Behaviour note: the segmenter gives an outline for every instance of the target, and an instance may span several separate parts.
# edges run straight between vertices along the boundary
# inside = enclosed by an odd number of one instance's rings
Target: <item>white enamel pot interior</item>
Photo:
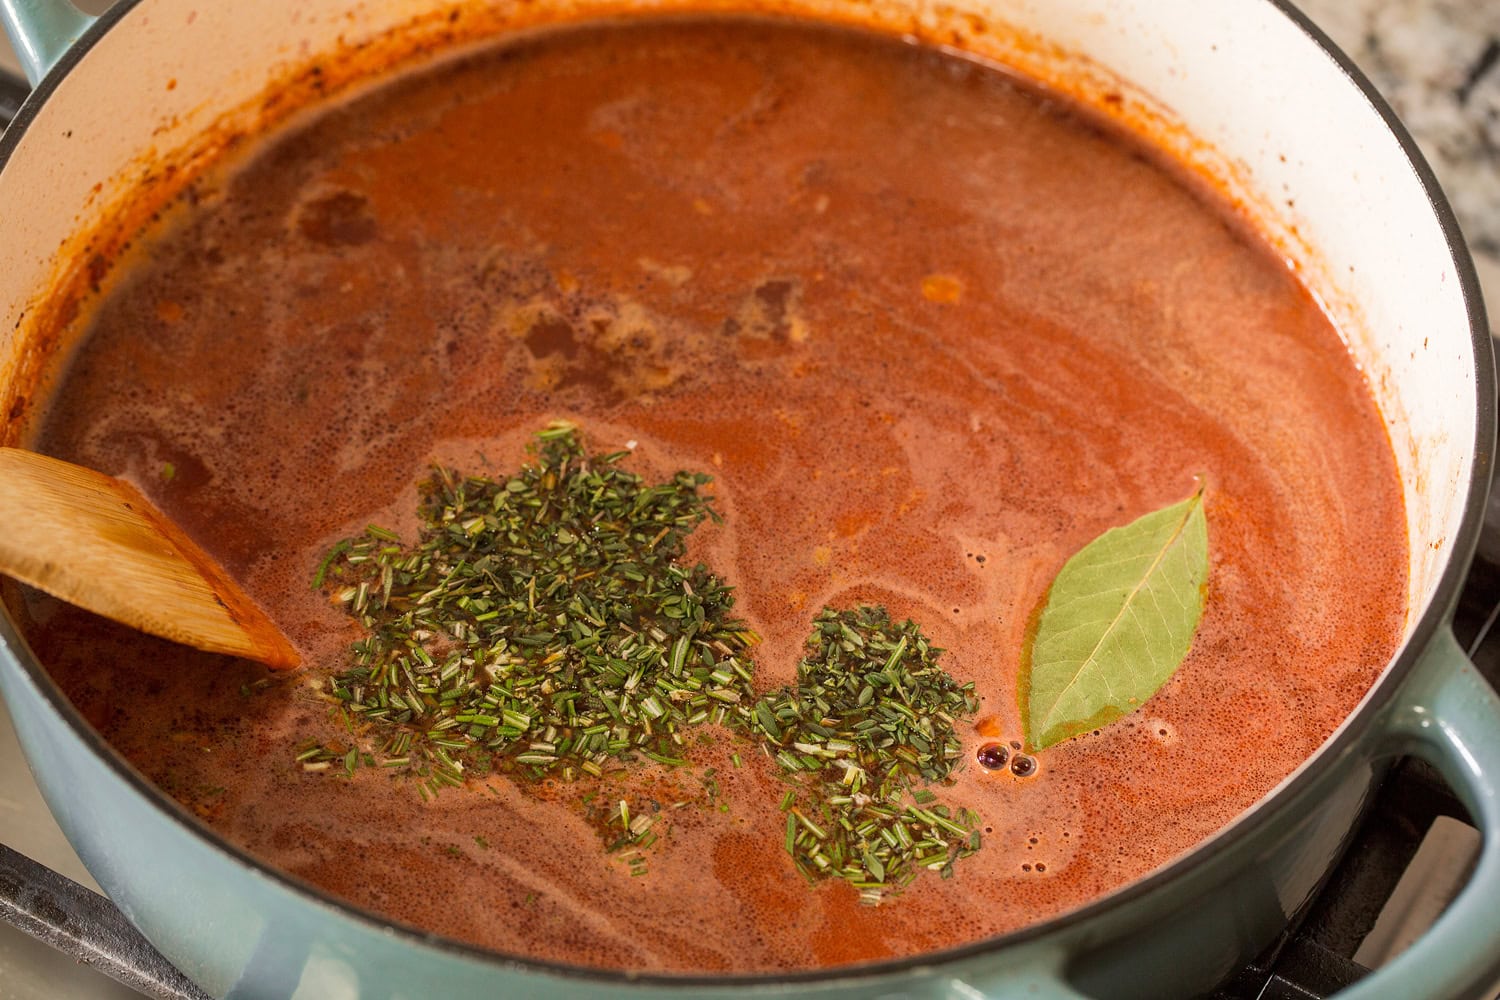
[[[1022,987],[1035,996],[1072,995],[1063,978],[1099,983],[1085,956],[1138,940],[1173,907],[1192,907],[1260,865],[1276,911],[1291,911],[1326,869],[1383,756],[1428,747],[1489,832],[1496,828],[1494,777],[1500,765],[1494,696],[1453,654],[1445,623],[1475,540],[1493,453],[1494,377],[1473,270],[1430,174],[1389,112],[1294,11],[1272,0],[970,0],[943,6],[912,0],[782,0],[755,8],[860,23],[969,48],[1093,103],[1193,164],[1253,216],[1339,323],[1386,416],[1405,490],[1411,557],[1407,642],[1382,681],[1322,750],[1260,805],[1202,848],[1110,898],[1020,934],[916,961],[787,979],[638,979],[507,960],[384,925],[270,871],[212,836],[105,747],[44,676],[7,619],[0,622],[0,684],[50,805],[97,879],[164,952],[216,995],[413,996],[440,982],[444,990],[602,996],[665,989],[962,995]],[[737,0],[669,0],[448,4],[395,0],[309,4],[296,0],[207,5],[198,0],[125,0],[62,55],[0,145],[0,401],[10,415],[6,443],[24,442],[30,413],[47,386],[32,377],[60,348],[45,337],[59,286],[79,274],[118,219],[127,223],[217,150],[227,133],[254,130],[310,86],[309,66],[320,63],[319,86],[338,87],[344,68],[422,52],[534,21],[648,11],[747,9]],[[1254,948],[1261,917],[1241,898],[1217,916],[1249,927],[1223,946],[1188,929],[1161,953],[1132,944],[1157,980],[1105,991],[1152,996],[1203,988]],[[1428,988],[1445,997],[1492,971],[1500,939],[1449,927],[1447,942],[1415,955],[1377,989]],[[41,69],[82,25],[53,0],[0,0]],[[1475,880],[1500,889],[1492,836]],[[1444,977],[1429,968],[1437,957],[1460,970]],[[1480,907],[1477,884],[1457,909]]]

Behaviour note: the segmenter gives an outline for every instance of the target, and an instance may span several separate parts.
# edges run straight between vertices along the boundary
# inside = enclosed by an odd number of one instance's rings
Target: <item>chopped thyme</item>
[[[507,481],[467,476],[437,467],[422,488],[420,536],[413,546],[378,525],[334,546],[315,576],[371,634],[353,645],[353,665],[332,678],[331,693],[352,729],[370,723],[377,742],[367,762],[413,772],[432,793],[476,770],[503,769],[527,778],[600,776],[611,763],[653,761],[672,766],[684,763],[685,728],[703,723],[744,724],[753,697],[748,650],[759,637],[732,614],[733,594],[703,565],[679,566],[687,536],[706,518],[717,516],[700,490],[710,478],[684,471],[655,486],[618,466],[628,452],[589,456],[570,424],[555,423],[537,435],[533,462]],[[323,752],[300,757],[305,766],[338,759],[349,773],[367,759]]]
[[[786,814],[785,847],[808,882],[825,877],[843,878],[860,891],[861,902],[876,904],[887,891],[907,885],[921,867],[951,876],[953,863],[979,849],[978,815],[933,804],[934,794],[916,782],[946,781],[962,761],[962,747],[953,725],[957,717],[973,715],[978,706],[972,684],[960,685],[936,664],[939,653],[912,622],[892,623],[884,607],[861,607],[848,611],[825,610],[817,617],[795,685],[772,693],[757,701],[749,723],[793,783],[780,802]]]

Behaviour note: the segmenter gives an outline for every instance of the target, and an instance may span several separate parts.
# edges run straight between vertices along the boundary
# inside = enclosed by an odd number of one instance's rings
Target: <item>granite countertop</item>
[[[1373,80],[1414,135],[1452,203],[1475,259],[1490,310],[1491,331],[1500,337],[1500,3],[1495,0],[1296,0],[1301,8],[1333,38]]]

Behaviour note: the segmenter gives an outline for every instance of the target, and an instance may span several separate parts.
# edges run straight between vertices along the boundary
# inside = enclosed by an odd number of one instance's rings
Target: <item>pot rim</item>
[[[267,864],[213,830],[141,774],[86,721],[45,671],[16,627],[8,609],[0,604],[0,641],[7,645],[32,687],[91,751],[101,758],[120,780],[182,828],[228,860],[311,903],[376,933],[396,932],[412,943],[466,960],[549,977],[589,980],[604,985],[681,988],[847,983],[937,968],[1075,928],[1204,868],[1272,822],[1277,803],[1295,798],[1348,751],[1365,744],[1375,723],[1449,616],[1461,590],[1482,525],[1494,453],[1497,400],[1494,353],[1473,261],[1450,204],[1414,139],[1376,87],[1335,43],[1289,0],[1264,0],[1314,42],[1376,111],[1414,171],[1440,226],[1465,303],[1475,364],[1476,440],[1463,516],[1429,605],[1402,647],[1358,706],[1313,755],[1262,799],[1194,848],[1118,889],[1041,922],[967,944],[896,959],[791,972],[716,974],[639,973],[541,960],[480,947],[393,920],[337,898],[312,884]],[[87,29],[40,81],[0,139],[0,172],[6,167],[29,126],[63,79],[116,24],[127,17],[143,0],[119,0]]]

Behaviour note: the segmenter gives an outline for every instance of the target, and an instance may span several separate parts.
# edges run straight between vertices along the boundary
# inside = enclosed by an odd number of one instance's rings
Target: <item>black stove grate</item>
[[[1435,771],[1422,760],[1406,759],[1395,765],[1377,792],[1365,820],[1356,831],[1345,855],[1309,908],[1261,957],[1239,972],[1219,990],[1210,995],[1211,1000],[1308,1000],[1330,996],[1370,972],[1353,958],[1410,863],[1435,819],[1444,815],[1469,823],[1468,814]]]
[[[208,996],[164,959],[107,899],[0,844],[0,919],[154,1000],[208,1000]]]

